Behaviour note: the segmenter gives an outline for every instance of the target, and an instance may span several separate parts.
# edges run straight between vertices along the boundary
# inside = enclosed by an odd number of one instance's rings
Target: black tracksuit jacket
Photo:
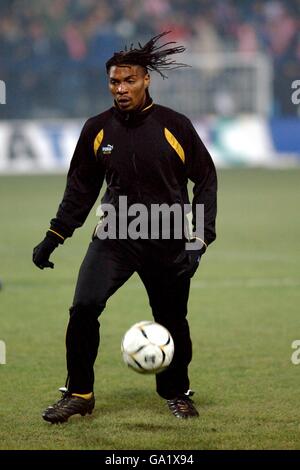
[[[127,204],[142,203],[148,207],[152,204],[189,204],[187,185],[189,179],[194,183],[192,204],[194,213],[196,204],[204,204],[204,234],[205,242],[208,246],[216,237],[215,229],[217,178],[212,158],[187,117],[168,108],[153,103],[150,97],[141,111],[128,113],[120,111],[116,106],[86,121],[74,152],[67,178],[66,189],[55,218],[51,220],[51,230],[60,235],[60,240],[72,236],[75,229],[83,225],[98,196],[105,178],[108,187],[101,202],[110,203],[117,207],[119,196],[127,196]]]

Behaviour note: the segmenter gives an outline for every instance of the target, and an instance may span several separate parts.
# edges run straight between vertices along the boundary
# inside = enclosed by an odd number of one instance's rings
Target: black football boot
[[[62,423],[67,421],[69,417],[76,414],[80,414],[82,416],[86,415],[87,413],[91,414],[94,408],[95,404],[95,400],[94,393],[90,399],[74,396],[63,387],[59,390],[62,391],[62,398],[52,405],[45,409],[42,415],[43,419],[51,423]]]
[[[187,392],[179,395],[172,399],[167,400],[167,404],[170,410],[174,415],[176,417],[182,419],[197,417],[200,415],[195,407],[193,401],[190,397],[195,393],[190,390]]]

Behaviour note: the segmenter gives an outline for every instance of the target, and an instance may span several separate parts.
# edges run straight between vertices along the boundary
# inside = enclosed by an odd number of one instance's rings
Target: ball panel
[[[152,342],[156,344],[163,345],[167,343],[170,335],[167,329],[166,329],[162,326],[156,323],[151,323],[153,324],[145,325],[143,328],[150,342]]]
[[[161,350],[157,345],[151,344],[147,344],[143,349],[133,355],[133,356],[145,371],[150,372],[160,368],[163,362],[163,354]]]
[[[143,373],[144,371],[142,367],[137,360],[133,359],[135,358],[129,354],[128,354],[125,352],[123,352],[123,359],[125,363],[130,368],[138,372]]]
[[[127,332],[124,337],[122,342],[122,346],[123,350],[125,350],[129,353],[133,353],[137,351],[142,347],[147,345],[148,344],[148,340],[143,334],[140,328],[135,328],[137,327],[133,326]]]

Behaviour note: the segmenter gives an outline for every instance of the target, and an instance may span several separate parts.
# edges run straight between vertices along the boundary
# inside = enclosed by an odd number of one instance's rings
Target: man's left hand
[[[187,263],[183,269],[178,273],[178,276],[182,276],[186,277],[191,278],[193,277],[199,265],[202,256],[206,250],[206,244],[195,238],[189,241],[189,246],[186,251],[187,255]]]

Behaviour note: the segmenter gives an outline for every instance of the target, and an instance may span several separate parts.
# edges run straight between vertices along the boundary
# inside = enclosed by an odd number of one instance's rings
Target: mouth
[[[126,107],[131,103],[131,99],[127,97],[121,97],[123,98],[119,98],[118,97],[117,102],[120,107]]]

